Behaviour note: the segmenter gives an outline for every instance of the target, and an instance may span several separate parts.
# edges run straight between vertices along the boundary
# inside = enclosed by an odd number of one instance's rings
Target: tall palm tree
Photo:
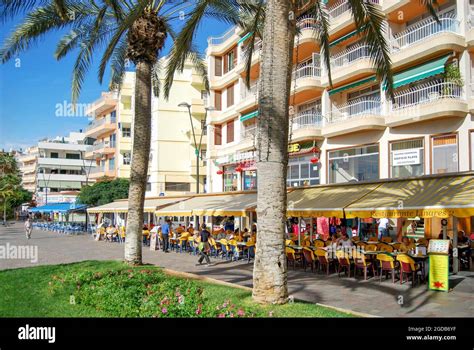
[[[259,114],[257,148],[258,196],[257,200],[258,240],[253,276],[253,297],[256,301],[264,303],[286,303],[288,298],[286,260],[284,238],[286,215],[286,180],[288,157],[289,103],[295,37],[298,33],[296,26],[296,18],[301,8],[308,8],[315,19],[314,31],[320,45],[322,60],[329,74],[329,83],[332,88],[329,48],[329,27],[328,14],[324,1],[314,0],[310,4],[305,0],[257,0],[257,10],[253,20],[243,23],[246,32],[251,33],[249,47],[247,54],[247,86],[249,83],[251,59],[256,36],[263,38],[259,92]],[[362,38],[369,47],[369,52],[375,67],[378,78],[385,83],[388,95],[393,97],[391,63],[388,45],[383,34],[385,29],[384,14],[370,2],[358,0],[348,0],[353,18],[357,27],[363,29],[364,34]],[[437,0],[420,0],[436,18],[435,9]]]
[[[62,37],[58,44],[55,55],[58,60],[77,49],[77,54],[72,77],[72,101],[76,102],[84,80],[85,74],[89,68],[96,52],[103,49],[98,72],[99,81],[102,82],[106,68],[110,63],[111,71],[111,88],[120,88],[127,58],[135,65],[136,75],[134,130],[129,195],[129,206],[125,250],[125,261],[131,264],[142,264],[142,231],[144,199],[146,187],[151,135],[151,108],[152,90],[157,97],[160,90],[158,75],[160,67],[158,59],[162,51],[168,36],[174,37],[173,24],[179,25],[185,23],[183,33],[180,37],[185,46],[179,47],[175,44],[173,51],[173,63],[167,71],[166,92],[168,96],[174,71],[184,69],[184,62],[188,59],[192,60],[196,69],[203,75],[207,87],[206,67],[201,57],[194,48],[193,41],[197,28],[204,18],[211,17],[234,24],[239,15],[237,1],[207,0],[64,0],[0,0],[0,22],[20,14],[26,14],[23,22],[17,26],[0,51],[0,60],[5,63],[20,52],[27,49],[50,32],[70,28],[69,32]]]

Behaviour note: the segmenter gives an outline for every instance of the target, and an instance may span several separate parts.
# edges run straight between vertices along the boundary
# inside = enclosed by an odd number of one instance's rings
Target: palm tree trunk
[[[284,238],[286,214],[286,178],[288,159],[288,129],[289,123],[288,114],[292,61],[292,54],[295,30],[294,21],[290,21],[290,2],[286,0],[270,0],[267,4],[267,12],[264,26],[259,98],[260,111],[258,125],[258,155],[257,162],[258,184],[257,210],[258,226],[257,247],[253,278],[253,299],[261,303],[286,303],[288,298],[287,283],[287,271]]]
[[[142,264],[142,237],[143,217],[144,201],[146,189],[151,135],[151,63],[139,62],[136,67],[135,101],[134,105],[135,109],[133,134],[133,143],[131,169],[129,192],[128,213],[125,246],[125,261],[130,264],[137,265]]]

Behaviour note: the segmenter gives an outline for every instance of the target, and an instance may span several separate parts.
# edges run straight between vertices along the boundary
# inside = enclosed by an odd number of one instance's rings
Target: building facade
[[[95,170],[95,162],[85,159],[85,154],[91,147],[82,143],[85,135],[81,132],[71,132],[68,137],[58,137],[54,139],[48,139],[38,142],[37,148],[38,148],[35,198],[38,206],[51,202],[51,198],[60,196],[68,198],[79,192],[82,186],[95,182],[90,176]],[[67,191],[67,196],[63,195]]]
[[[38,146],[27,147],[27,149],[21,153],[19,153],[16,157],[19,169],[22,179],[22,184],[23,188],[30,192],[35,193],[36,191],[37,166],[38,160]]]
[[[467,171],[474,169],[474,92],[472,88],[474,80],[474,5],[464,0],[439,1],[439,24],[418,0],[370,0],[385,14],[386,28],[385,35],[389,45],[394,75],[395,95],[393,101],[387,95],[384,85],[376,79],[374,66],[370,59],[369,50],[362,40],[365,28],[357,28],[351,16],[348,2],[328,0],[327,5],[330,23],[330,58],[332,84],[330,88],[327,70],[320,60],[320,50],[314,29],[315,19],[303,9],[298,16],[297,25],[302,30],[295,40],[294,56],[295,61],[291,84],[289,158],[287,181],[289,187],[406,177]],[[257,41],[252,61],[250,90],[244,85],[247,38],[239,28],[233,28],[219,38],[210,38],[207,52],[211,92],[210,97],[211,104],[216,110],[211,113],[208,142],[208,174],[210,191],[215,192],[256,189],[257,184],[255,161],[256,130],[258,121],[258,82],[261,43]]]

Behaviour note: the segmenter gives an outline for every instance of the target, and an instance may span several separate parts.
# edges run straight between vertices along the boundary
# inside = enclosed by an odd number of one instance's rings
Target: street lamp
[[[193,137],[195,151],[196,159],[196,173],[197,177],[196,184],[196,193],[199,193],[200,177],[199,171],[201,147],[202,145],[203,127],[207,126],[206,122],[207,118],[208,111],[212,111],[215,109],[212,107],[205,107],[205,111],[204,124],[201,124],[201,133],[198,145],[196,138],[191,111],[191,106],[188,102],[183,102],[178,105],[180,107],[187,107],[191,125],[191,130]]]

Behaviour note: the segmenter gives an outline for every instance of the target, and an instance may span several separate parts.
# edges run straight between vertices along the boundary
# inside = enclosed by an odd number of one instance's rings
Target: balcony
[[[118,94],[115,92],[105,92],[107,93],[102,93],[102,94],[101,98],[100,98],[91,104],[86,110],[86,115],[94,116],[99,115],[110,109],[114,108],[117,105],[118,101]]]
[[[36,182],[36,175],[25,175],[23,176],[22,177],[22,183],[25,184],[31,184]]]
[[[115,131],[117,127],[116,122],[116,117],[109,115],[108,116],[96,119],[90,123],[87,127],[85,131],[85,137],[96,138],[103,134]]]
[[[104,141],[99,143],[95,143],[92,147],[92,151],[94,155],[99,155],[114,154],[116,150],[116,143],[114,142],[108,141]]]
[[[319,55],[314,54],[312,59],[306,61],[301,63],[296,66],[292,73],[292,93],[297,95],[303,92],[307,92],[302,100],[307,100],[316,97],[315,92],[317,95],[317,90],[323,90],[323,87],[321,83],[321,70],[319,62]],[[302,101],[298,100],[294,102],[298,103]]]
[[[38,165],[42,167],[57,167],[63,169],[79,169],[85,166],[90,166],[92,162],[88,160],[78,159],[57,158],[53,158],[39,157],[38,160]]]
[[[344,50],[332,56],[330,60],[331,68],[331,75],[333,83],[339,83],[349,78],[352,79],[375,73],[375,69],[370,59],[370,50],[368,45],[358,45],[345,50]],[[329,83],[328,78],[325,78],[325,83]]]
[[[245,141],[243,140],[250,141],[248,140],[253,141],[257,133],[257,125],[255,124],[252,125],[247,127],[242,126],[240,134],[241,141]]]
[[[474,51],[474,8],[472,7],[471,7],[467,22],[468,26],[467,27],[466,37],[466,41],[469,51]]]
[[[252,84],[248,90],[244,82],[241,82],[241,87],[240,100],[236,106],[236,111],[238,112],[242,112],[254,107],[258,104],[258,86],[257,82],[250,83]]]
[[[332,137],[367,130],[381,130],[385,129],[385,119],[381,111],[381,103],[379,99],[374,99],[361,98],[339,106],[333,106],[328,123],[323,127],[322,134],[326,137]]]
[[[206,103],[203,99],[199,99],[193,98],[191,101],[191,113],[194,115],[205,115],[206,111],[205,108],[207,105],[207,100],[206,98]]]
[[[463,51],[465,46],[465,40],[460,34],[460,24],[453,14],[439,18],[440,24],[436,20],[431,18],[421,21],[408,27],[401,32],[394,34],[390,41],[390,45],[392,53],[392,60],[394,67],[405,65],[415,59],[427,58],[438,52],[442,52]]]
[[[45,174],[43,173],[39,173],[36,178],[40,181],[44,181],[49,184],[49,181],[68,182],[85,182],[86,180],[86,175],[68,174],[57,174],[49,173]]]
[[[353,21],[350,9],[350,3],[346,0],[341,0],[334,3],[330,8],[329,6],[328,11],[330,26],[330,34],[335,33],[347,26]],[[380,0],[367,0],[374,4],[380,4]]]
[[[202,145],[207,145],[207,130],[206,128],[202,129],[201,128],[200,126],[196,126],[196,122],[194,128],[194,134],[196,138],[196,142],[198,145],[201,139],[201,144]],[[192,129],[188,129],[186,132],[187,137],[188,135],[190,145],[194,148],[194,139],[192,131]],[[202,134],[202,138],[201,138],[201,134]]]
[[[91,170],[90,175],[89,174],[90,179],[97,179],[102,177],[106,177],[115,178],[116,176],[116,170],[108,170],[103,167],[96,167]]]
[[[305,15],[298,18],[296,25],[300,32],[298,37],[295,40],[295,46],[300,45],[300,49],[304,49],[304,46],[307,45],[309,49],[316,49],[317,39],[316,35],[317,25],[317,21],[313,15]]]
[[[390,112],[386,122],[388,126],[394,127],[422,121],[445,117],[465,117],[468,111],[468,105],[463,93],[463,87],[450,82],[446,82],[441,79],[437,79],[410,89],[406,89],[395,93],[394,101],[390,105]]]
[[[315,108],[307,110],[299,111],[291,120],[291,140],[296,142],[297,141],[301,141],[310,138],[321,137],[321,129],[323,125],[323,118],[321,112],[320,105],[314,104]]]
[[[27,174],[36,173],[37,168],[36,165],[31,165],[33,166],[25,166],[21,168],[21,172],[24,174]]]
[[[223,54],[235,44],[235,42],[239,40],[240,36],[239,37],[240,30],[236,25],[222,35],[218,37],[208,37],[208,49],[207,55],[216,55]]]
[[[252,61],[251,65],[253,66],[259,62],[262,50],[262,45],[263,43],[261,39],[255,39],[253,52],[252,53]],[[241,73],[245,71],[246,63],[249,50],[247,47],[243,47],[240,51],[239,59],[238,64],[238,72]]]

